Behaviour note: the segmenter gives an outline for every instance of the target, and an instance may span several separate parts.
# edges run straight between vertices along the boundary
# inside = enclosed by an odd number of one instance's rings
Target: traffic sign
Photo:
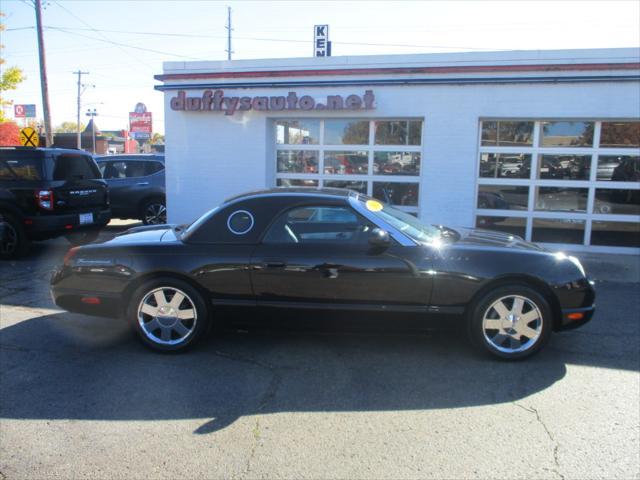
[[[36,131],[31,127],[26,127],[20,130],[20,142],[23,146],[32,147],[38,147],[39,143],[39,137]]]
[[[15,104],[14,107],[14,116],[17,118],[36,118],[36,104]]]

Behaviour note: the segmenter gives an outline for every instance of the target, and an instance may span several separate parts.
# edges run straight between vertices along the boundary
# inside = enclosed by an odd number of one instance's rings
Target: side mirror
[[[390,236],[388,232],[380,228],[375,227],[371,231],[369,237],[369,245],[377,249],[384,249],[388,248],[391,244],[391,240]]]

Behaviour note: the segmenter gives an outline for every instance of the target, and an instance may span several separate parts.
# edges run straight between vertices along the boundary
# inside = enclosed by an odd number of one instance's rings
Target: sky
[[[98,113],[96,123],[101,130],[128,129],[128,114],[138,102],[144,102],[153,115],[154,131],[164,132],[162,93],[154,91],[154,75],[162,73],[162,61],[226,60],[227,6],[232,8],[233,59],[257,59],[312,56],[313,24],[329,24],[334,56],[479,51],[640,47],[640,0],[616,1],[407,1],[226,1],[143,1],[44,0],[43,18],[52,125],[76,120],[76,77],[72,72],[79,70],[91,72],[82,79],[87,86],[82,96],[82,123],[87,123],[86,110],[95,108]],[[5,93],[16,104],[36,104],[38,119],[42,114],[34,7],[31,0],[1,0],[0,7],[6,28],[0,40],[5,66],[19,66],[28,78],[17,90]]]

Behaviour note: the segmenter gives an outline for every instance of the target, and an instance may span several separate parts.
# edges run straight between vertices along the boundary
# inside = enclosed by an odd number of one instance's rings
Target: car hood
[[[547,250],[533,243],[525,241],[519,236],[501,232],[481,229],[463,228],[456,227],[455,230],[461,236],[455,243],[456,245],[467,246],[473,246],[505,248],[516,249],[533,250],[543,252]]]

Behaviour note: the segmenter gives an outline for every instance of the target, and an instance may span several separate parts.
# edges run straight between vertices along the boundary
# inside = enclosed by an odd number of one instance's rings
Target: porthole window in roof
[[[227,226],[231,232],[237,235],[242,235],[248,233],[253,227],[254,223],[254,219],[251,213],[245,210],[239,210],[232,213],[229,217],[227,221]]]

